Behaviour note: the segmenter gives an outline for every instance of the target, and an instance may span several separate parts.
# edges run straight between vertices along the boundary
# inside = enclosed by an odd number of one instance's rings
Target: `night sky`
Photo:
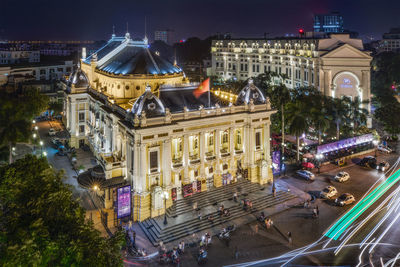
[[[57,0],[1,0],[0,4],[2,11],[0,17],[0,39],[17,40],[91,40],[108,39],[112,32],[112,25],[115,25],[117,35],[123,35],[126,31],[126,21],[129,25],[129,32],[135,37],[144,37],[144,21],[147,16],[147,34],[149,38],[153,39],[154,30],[167,28],[175,30],[176,38],[181,39],[193,36],[197,36],[203,38],[218,32],[231,32],[234,37],[262,37],[265,31],[271,36],[282,36],[287,33],[296,33],[299,28],[312,29],[313,13],[328,13],[332,11],[339,11],[344,17],[344,28],[359,32],[361,37],[372,36],[378,38],[391,27],[400,26],[400,1],[388,0],[257,0],[199,0],[195,1],[171,0],[114,0],[110,1],[98,0],[65,0],[61,1]]]

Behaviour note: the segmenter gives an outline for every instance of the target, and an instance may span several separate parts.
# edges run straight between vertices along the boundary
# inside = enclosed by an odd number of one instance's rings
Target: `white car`
[[[338,192],[336,188],[332,186],[328,186],[326,187],[322,190],[320,194],[321,198],[329,199],[333,197],[338,194]]]
[[[381,145],[380,144],[377,148],[378,151],[385,153],[391,153],[392,151],[393,150],[389,148],[389,147]]]
[[[48,133],[50,137],[51,136],[55,136],[56,134],[56,130],[54,128],[50,128]]]
[[[342,171],[343,172],[339,172],[334,178],[335,181],[340,182],[345,182],[350,179],[350,175],[346,172]]]
[[[306,170],[299,170],[295,172],[297,173],[296,174],[301,177],[306,179],[307,180],[313,180],[315,179],[315,175],[311,172]]]

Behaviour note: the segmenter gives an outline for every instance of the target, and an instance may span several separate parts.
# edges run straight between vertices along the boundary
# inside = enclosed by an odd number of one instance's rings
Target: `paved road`
[[[337,183],[332,179],[339,169],[322,174],[317,176],[315,182],[308,182],[300,178],[293,176],[288,176],[280,178],[304,191],[317,196],[312,205],[318,205],[320,211],[320,215],[318,219],[313,218],[311,209],[306,209],[303,207],[294,207],[272,217],[274,224],[279,231],[273,228],[268,230],[262,227],[260,223],[255,222],[239,227],[233,234],[228,247],[226,243],[214,238],[212,246],[209,249],[209,261],[206,266],[219,266],[235,264],[268,258],[276,257],[297,248],[302,247],[314,242],[320,238],[329,226],[331,226],[336,219],[348,210],[352,206],[340,207],[333,205],[332,201],[328,201],[318,198],[319,193],[326,185],[334,185],[340,193],[352,193],[358,201],[364,194],[380,177],[381,173],[376,170],[372,170],[352,165],[354,166],[345,167],[340,169],[350,173],[351,179],[345,183]],[[320,254],[301,258],[296,261],[297,264],[310,265],[333,264],[331,265],[343,264],[347,262],[352,266],[356,260],[352,253],[342,253],[338,258],[333,257],[329,258],[327,254]],[[187,253],[183,254],[181,266],[194,266],[196,263],[197,252],[198,248],[189,248]],[[388,155],[378,154],[378,160],[386,159],[392,165],[399,155],[392,154]],[[289,230],[292,234],[293,240],[293,244],[289,245],[286,235]],[[157,266],[156,260],[151,265],[152,266]],[[268,265],[262,264],[258,266],[266,266]],[[258,224],[258,232],[256,229]]]
[[[73,169],[67,156],[60,156],[56,155],[57,151],[52,145],[51,142],[52,137],[48,136],[48,132],[50,128],[54,128],[59,131],[63,130],[62,124],[58,121],[43,121],[35,123],[39,127],[38,131],[40,137],[44,144],[43,147],[43,151],[46,151],[47,155],[48,162],[56,169],[65,171],[65,178],[64,182],[71,185],[71,188],[75,197],[80,200],[81,205],[87,210],[94,210],[95,208],[89,196],[87,191],[79,186],[76,179],[77,175],[76,171]]]

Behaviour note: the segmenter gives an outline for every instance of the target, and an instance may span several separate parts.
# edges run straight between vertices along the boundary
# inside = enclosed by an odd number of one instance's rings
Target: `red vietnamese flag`
[[[209,91],[210,89],[210,79],[208,78],[202,82],[198,88],[197,88],[193,91],[193,95],[197,98],[198,98],[204,93]]]

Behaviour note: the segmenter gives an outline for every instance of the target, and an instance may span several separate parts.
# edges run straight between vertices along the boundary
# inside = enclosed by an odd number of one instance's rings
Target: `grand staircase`
[[[259,192],[265,190],[265,187],[245,181],[241,181],[237,183],[221,187],[205,192],[199,193],[187,198],[178,200],[167,210],[168,220],[168,224],[164,226],[163,221],[164,216],[160,216],[155,218],[151,218],[139,223],[140,226],[149,240],[156,246],[161,240],[165,243],[176,241],[198,232],[206,230],[222,224],[226,224],[230,221],[257,212],[298,197],[286,191],[277,191],[275,198],[270,192]],[[238,192],[239,200],[248,199],[253,202],[253,209],[250,211],[245,211],[241,204],[233,201],[233,192]],[[229,209],[231,215],[228,217],[219,216],[217,210],[218,206],[223,202],[225,207]],[[202,215],[201,221],[197,216],[197,211],[193,211],[193,203],[197,201],[197,207]],[[206,220],[209,215],[213,215],[213,222]]]

